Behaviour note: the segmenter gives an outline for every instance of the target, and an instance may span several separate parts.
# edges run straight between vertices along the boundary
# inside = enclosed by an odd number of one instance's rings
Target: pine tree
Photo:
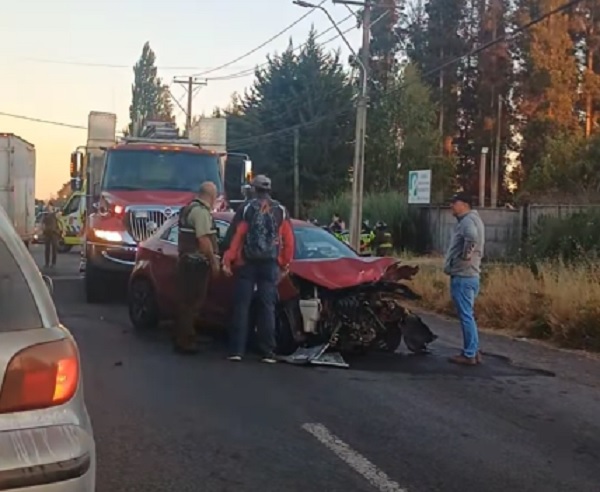
[[[279,199],[290,207],[293,194],[293,128],[300,125],[300,183],[303,205],[320,198],[333,196],[348,185],[348,172],[352,162],[352,147],[349,143],[353,135],[354,112],[352,102],[354,91],[337,53],[332,54],[325,51],[315,40],[316,32],[312,30],[301,51],[297,54],[292,43],[282,54],[268,57],[266,66],[256,71],[254,84],[241,96],[235,97],[226,112],[228,119],[228,138],[231,150],[250,154],[255,165],[256,172],[265,173],[271,177]]]
[[[157,74],[156,57],[154,52],[151,48],[149,42],[145,42],[140,58],[133,68],[134,74],[134,82],[132,86],[132,101],[129,109],[130,117],[130,122],[128,130],[128,134],[133,134],[134,122],[155,118],[173,120],[173,106],[168,88],[164,86]]]
[[[415,9],[410,17],[408,29],[411,38],[407,47],[409,58],[416,63],[425,77],[425,81],[432,88],[432,95],[438,111],[438,127],[444,138],[444,148],[447,153],[452,153],[452,143],[458,135],[457,122],[459,113],[458,98],[460,87],[458,70],[456,65],[440,70],[436,70],[440,65],[449,60],[464,54],[466,50],[466,44],[459,34],[465,8],[465,0],[429,0],[424,3],[418,2]]]

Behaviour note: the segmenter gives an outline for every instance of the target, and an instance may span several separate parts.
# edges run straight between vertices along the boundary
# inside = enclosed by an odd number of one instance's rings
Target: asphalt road
[[[98,492],[145,491],[264,491],[507,492],[600,491],[600,362],[588,357],[494,335],[483,335],[484,366],[473,368],[454,367],[445,361],[459,345],[457,324],[430,315],[426,319],[440,336],[432,356],[372,355],[351,361],[351,369],[293,367],[282,363],[272,366],[249,360],[240,364],[224,361],[225,349],[218,341],[206,345],[198,357],[182,357],[173,353],[164,331],[141,336],[131,330],[123,303],[91,306],[84,302],[81,281],[77,279],[78,253],[60,255],[58,268],[50,274],[55,278],[55,300],[64,324],[74,333],[82,353],[87,405],[94,425],[98,451]],[[39,247],[33,248],[34,257],[40,258]]]

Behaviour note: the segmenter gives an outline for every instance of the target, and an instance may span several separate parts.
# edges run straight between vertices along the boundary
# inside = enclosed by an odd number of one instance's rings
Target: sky
[[[187,76],[211,69],[232,61],[261,44],[308,12],[286,0],[147,0],[0,0],[2,11],[0,21],[0,112],[86,127],[88,113],[93,110],[117,113],[117,129],[127,126],[134,64],[140,56],[143,44],[148,40],[156,55],[159,74],[167,84],[176,76]],[[48,199],[68,178],[70,153],[86,141],[86,130],[39,123],[0,115],[0,131],[18,135],[37,146],[36,198]],[[226,68],[210,73],[205,77],[219,77],[249,69],[264,62],[267,54],[284,51],[292,37],[295,46],[304,42],[312,25],[321,33],[332,26],[323,12],[316,11],[265,47]],[[253,75],[227,81],[209,80],[194,99],[194,115],[212,111],[215,106],[227,106],[233,91],[241,92],[252,83]],[[328,0],[325,5],[335,20],[341,20],[348,16],[349,10]],[[345,60],[349,52],[341,40],[337,39],[325,45],[330,49],[341,49]],[[360,31],[354,30],[346,35],[352,46],[359,47]],[[175,97],[184,101],[185,89],[173,83],[172,90]],[[355,23],[350,19],[341,24],[342,31],[351,28]],[[321,36],[320,41],[327,41],[336,35],[335,30]],[[176,108],[179,123],[183,125],[184,115]]]

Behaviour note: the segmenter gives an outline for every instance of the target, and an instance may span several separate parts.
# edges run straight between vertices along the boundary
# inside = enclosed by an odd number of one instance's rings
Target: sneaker
[[[233,356],[229,356],[226,358],[230,361],[238,362],[242,360],[242,357],[238,355],[231,355]]]
[[[277,361],[273,355],[269,355],[262,358],[262,362],[265,363],[271,364],[275,364]]]

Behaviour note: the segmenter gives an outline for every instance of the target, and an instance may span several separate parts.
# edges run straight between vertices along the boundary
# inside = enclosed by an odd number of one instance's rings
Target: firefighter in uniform
[[[391,256],[393,252],[393,242],[391,233],[389,232],[387,224],[383,221],[379,221],[375,226],[375,237],[373,241],[376,256]]]
[[[195,319],[205,299],[210,275],[218,273],[220,266],[217,254],[218,249],[217,245],[216,230],[211,212],[217,197],[217,189],[213,182],[206,182],[201,185],[197,198],[181,209],[179,216],[178,262],[177,267],[178,299],[178,318],[176,324],[174,336],[174,345],[176,351],[187,354],[196,353],[198,349],[195,328]]]

